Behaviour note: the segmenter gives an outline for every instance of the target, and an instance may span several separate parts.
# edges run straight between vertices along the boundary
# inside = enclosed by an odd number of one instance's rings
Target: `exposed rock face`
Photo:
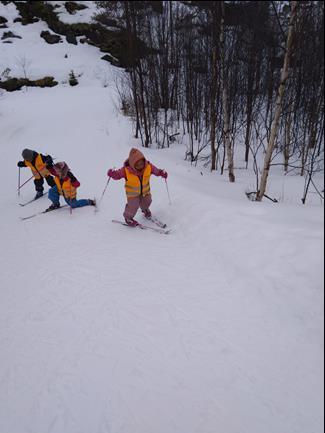
[[[119,66],[117,61],[114,57],[109,54],[105,54],[101,59],[107,61],[113,65],[118,66]]]
[[[37,80],[30,80],[26,78],[11,78],[5,81],[0,81],[0,88],[7,90],[9,92],[15,91],[20,89],[25,86],[34,87],[42,87],[40,88],[49,87],[53,87],[55,86],[59,83],[53,79],[55,78],[53,77],[48,76]]]
[[[132,60],[128,52],[128,38],[126,32],[117,27],[116,21],[103,16],[102,23],[80,23],[68,24],[60,21],[56,8],[57,6],[45,1],[28,1],[24,2],[18,1],[14,2],[21,16],[14,21],[16,22],[20,21],[23,25],[27,25],[42,20],[46,22],[50,30],[53,34],[49,32],[42,32],[41,36],[50,44],[61,42],[60,36],[65,36],[67,41],[75,46],[78,42],[76,38],[82,36],[82,43],[86,42],[99,48],[101,52],[106,53],[105,60],[114,62],[115,66],[126,68],[131,66]],[[65,2],[65,6],[69,13],[73,14],[78,10],[87,8],[83,3],[71,2]],[[144,44],[139,41],[139,53],[140,57],[147,54],[147,49]],[[106,26],[114,27],[115,29],[110,29]],[[152,2],[158,4],[159,2]]]
[[[48,44],[54,44],[58,43],[62,41],[61,37],[59,35],[51,34],[50,32],[46,31],[42,31],[40,35]]]
[[[65,7],[67,11],[71,14],[75,14],[77,12],[75,11],[86,9],[87,7],[86,5],[79,3],[78,3],[71,1],[67,1],[69,2],[65,2]]]
[[[78,44],[75,34],[72,32],[68,32],[66,35],[66,39],[68,43],[76,45]]]
[[[77,42],[76,37],[80,36],[84,37],[83,42],[86,42],[99,48],[102,52],[111,54],[115,66],[126,67],[131,66],[127,48],[128,40],[125,32],[119,29],[111,30],[106,27],[107,23],[104,26],[99,23],[82,23],[68,24],[61,21],[60,20],[54,6],[50,3],[38,1],[20,2],[16,1],[15,4],[21,15],[22,24],[27,24],[32,23],[40,19],[45,21],[48,25],[50,30],[56,34],[53,38],[48,39],[47,43],[55,43],[59,42],[58,35],[66,36],[69,43],[76,44]],[[85,7],[79,3],[76,7],[84,9]],[[71,8],[70,4],[75,2],[68,2],[68,8]],[[113,20],[109,23],[113,26],[115,22]],[[76,10],[74,5],[71,10]]]
[[[22,39],[22,37],[14,34],[13,32],[9,31],[8,32],[4,32],[2,38],[0,39],[4,40],[10,38],[15,38]]]

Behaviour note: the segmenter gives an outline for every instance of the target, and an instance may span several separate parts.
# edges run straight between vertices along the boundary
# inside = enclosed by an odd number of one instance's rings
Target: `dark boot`
[[[145,218],[150,219],[152,215],[150,210],[148,209],[144,209],[143,211],[142,209],[143,215],[144,213]]]
[[[34,198],[36,200],[41,197],[43,196],[43,191],[37,191],[37,192]]]
[[[46,209],[46,212],[54,210],[60,208],[60,203],[52,203],[54,204],[50,205],[48,209]]]
[[[139,225],[139,223],[135,220],[132,218],[126,218],[125,216],[125,220],[126,224],[132,227],[135,227]]]

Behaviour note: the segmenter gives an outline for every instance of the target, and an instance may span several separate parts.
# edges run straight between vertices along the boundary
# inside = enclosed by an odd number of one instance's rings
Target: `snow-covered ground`
[[[83,1],[78,3],[80,3],[87,7],[87,8],[80,10],[75,11],[73,15],[68,13],[65,7],[65,2],[52,1],[48,2],[55,6],[56,6],[55,12],[56,11],[60,20],[65,23],[72,24],[82,22],[93,22],[93,15],[97,12],[97,8],[95,2],[96,1]]]
[[[125,200],[122,181],[110,183],[97,213],[90,207],[74,210],[71,216],[67,208],[24,221],[18,218],[45,209],[50,203],[46,197],[22,209],[18,204],[31,198],[34,193],[32,181],[23,187],[21,197],[17,197],[17,164],[23,148],[28,147],[66,161],[81,183],[78,198],[100,197],[107,181],[107,168],[121,166],[131,146],[141,146],[132,136],[130,121],[118,112],[113,78],[119,71],[100,59],[99,50],[86,45],[73,46],[66,43],[50,46],[37,36],[47,25],[39,23],[23,27],[17,22],[10,30],[24,37],[10,44],[0,44],[0,72],[6,67],[15,68],[15,58],[23,52],[30,60],[30,79],[52,74],[61,84],[51,89],[30,88],[19,92],[1,94],[0,100],[1,199],[0,252],[0,433],[321,433],[323,426],[323,238],[323,207],[313,194],[305,207],[299,203],[304,179],[272,172],[271,193],[284,199],[278,204],[249,202],[243,192],[254,182],[252,171],[238,170],[236,185],[229,184],[226,178],[183,161],[184,145],[178,144],[167,150],[145,150],[145,154],[156,166],[167,169],[172,202],[169,206],[165,185],[161,178],[152,178],[153,201],[152,210],[173,229],[169,236],[113,225],[111,219],[121,219]],[[73,88],[62,82],[71,68],[81,74],[80,85]],[[0,16],[8,16],[11,6],[0,5]],[[22,182],[30,177],[30,170],[22,170]]]

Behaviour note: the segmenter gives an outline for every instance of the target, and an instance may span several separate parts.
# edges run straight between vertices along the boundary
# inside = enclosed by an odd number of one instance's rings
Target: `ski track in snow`
[[[320,433],[323,420],[323,210],[316,201],[304,207],[292,201],[303,180],[286,177],[287,201],[278,204],[249,202],[243,192],[251,180],[251,172],[238,171],[236,185],[231,185],[217,173],[203,172],[183,161],[184,146],[175,144],[170,150],[145,150],[146,155],[155,165],[168,170],[172,203],[169,207],[164,181],[152,178],[153,212],[173,230],[169,236],[119,226],[111,223],[112,218],[121,218],[125,200],[122,182],[111,181],[97,213],[91,208],[75,209],[70,216],[69,208],[23,221],[18,218],[44,209],[50,203],[45,199],[22,208],[16,203],[30,199],[34,192],[32,181],[23,188],[20,199],[16,198],[17,178],[16,164],[24,147],[31,147],[67,162],[81,183],[78,198],[100,197],[107,179],[106,172],[109,167],[122,165],[131,146],[140,146],[133,137],[129,120],[118,114],[113,84],[103,89],[102,80],[108,78],[114,83],[115,68],[98,60],[98,52],[94,47],[72,46],[64,42],[54,48],[52,61],[46,65],[56,71],[86,65],[80,86],[70,88],[63,84],[53,89],[33,89],[3,95],[0,99],[0,142],[3,164],[0,175],[3,194],[1,198],[0,254],[0,433]],[[17,23],[14,27],[20,35],[26,33],[35,72],[45,67],[37,62],[37,31],[45,25],[41,23],[24,28]],[[275,195],[284,181],[279,171],[271,180]],[[0,5],[1,16],[6,9],[14,17],[13,5]],[[23,182],[31,175],[27,169],[21,171]],[[6,60],[13,57],[9,47],[5,47]],[[60,60],[68,49],[70,59]]]
[[[116,228],[109,220],[109,207],[113,199],[111,190],[105,200],[107,207],[95,215],[90,208],[77,210],[71,215],[47,215],[37,221],[15,223],[15,239],[5,254],[11,256],[11,261],[25,262],[33,270],[11,275],[12,297],[6,305],[7,329],[5,326],[7,360],[17,360],[14,366],[7,365],[3,385],[12,387],[16,381],[26,393],[34,392],[24,420],[41,431],[92,431],[97,424],[97,431],[131,432],[213,432],[219,424],[228,432],[250,432],[253,424],[256,432],[273,432],[282,424],[289,431],[303,431],[306,414],[304,406],[297,410],[301,398],[311,391],[298,381],[300,371],[307,369],[316,386],[318,378],[313,376],[311,358],[301,365],[301,348],[315,350],[315,346],[305,341],[307,328],[322,315],[314,306],[315,298],[305,305],[307,298],[292,300],[290,292],[305,274],[293,276],[280,285],[275,271],[256,273],[266,257],[259,258],[262,228],[255,238],[247,233],[233,234],[233,242],[245,245],[250,238],[249,252],[254,255],[251,268],[243,266],[240,256],[231,257],[233,249],[226,250],[227,237],[216,228],[215,247],[209,242],[202,243],[200,226],[207,224],[210,216],[204,216],[198,227],[180,225],[168,238],[152,233]],[[271,232],[265,235],[265,243],[275,248],[281,240]],[[299,248],[288,240],[288,257],[296,257]],[[80,413],[87,413],[87,421],[80,427]],[[286,255],[279,256],[279,275],[285,275],[280,266]],[[6,400],[15,397],[17,391],[13,387]],[[308,338],[318,340],[312,332],[308,332]],[[19,301],[19,315],[14,306]],[[229,232],[224,220],[223,231]],[[32,241],[36,233],[39,241]],[[286,237],[295,236],[295,230]],[[286,252],[280,244],[278,250]],[[283,408],[283,398],[288,404]]]

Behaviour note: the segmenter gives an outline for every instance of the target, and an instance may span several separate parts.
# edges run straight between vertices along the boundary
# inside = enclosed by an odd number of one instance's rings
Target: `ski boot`
[[[152,214],[150,210],[149,209],[145,209],[141,211],[143,212],[145,218],[150,220],[152,216]]]
[[[60,208],[60,203],[53,203],[53,204],[48,207],[50,208],[47,208],[45,212],[47,212],[55,210],[59,208]]]
[[[130,226],[131,227],[136,227],[140,224],[132,218],[126,218],[125,216],[125,220],[126,224]]]

